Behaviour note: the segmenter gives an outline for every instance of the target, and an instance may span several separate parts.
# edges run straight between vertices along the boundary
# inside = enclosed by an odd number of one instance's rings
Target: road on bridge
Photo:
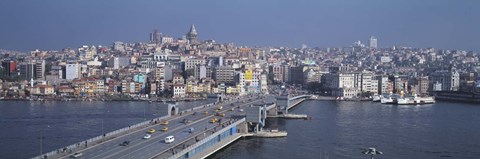
[[[209,122],[217,112],[215,110],[221,106],[224,108],[218,112],[221,113],[225,113],[225,117],[220,117],[216,116],[215,118],[225,120],[223,121],[229,120],[229,117],[233,115],[241,115],[245,113],[238,111],[238,106],[243,107],[257,102],[258,103],[265,99],[268,96],[251,96],[247,98],[239,100],[235,100],[231,103],[222,103],[209,107],[198,110],[193,115],[193,112],[184,114],[179,116],[173,116],[165,120],[170,123],[164,126],[159,123],[112,139],[104,142],[84,149],[76,152],[82,153],[81,158],[90,158],[94,159],[103,158],[128,159],[137,159],[152,158],[160,154],[164,156],[166,152],[174,147],[179,145],[197,135],[202,134],[206,130],[212,129],[219,125],[216,123],[211,123]],[[168,136],[175,136],[175,142],[167,145],[163,140]],[[157,130],[152,134],[150,139],[142,139],[150,128],[151,129]],[[129,141],[128,146],[120,146],[125,141]],[[164,132],[160,130],[167,126],[169,130]],[[189,133],[190,128],[195,129],[194,133]],[[188,120],[192,122],[186,124],[182,121]],[[61,158],[67,158],[71,156],[64,156]],[[235,108],[232,112],[231,108]],[[208,114],[204,114],[204,112],[208,112]]]

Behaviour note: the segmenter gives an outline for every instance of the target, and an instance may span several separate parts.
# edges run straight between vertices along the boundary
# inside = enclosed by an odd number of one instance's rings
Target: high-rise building
[[[372,48],[377,48],[377,38],[373,36],[371,36],[369,42],[369,47]]]
[[[304,66],[297,66],[295,67],[290,67],[288,75],[289,77],[288,81],[294,84],[303,84],[304,82]],[[287,81],[286,79],[285,81]]]
[[[289,77],[289,70],[290,70],[288,65],[276,64],[274,65],[269,66],[269,71],[271,79],[272,80],[279,83],[287,82]]]
[[[218,83],[224,83],[227,85],[234,85],[235,81],[235,69],[229,66],[216,66],[214,72],[214,80]]]
[[[199,80],[203,78],[211,78],[211,70],[210,66],[200,65],[196,65],[194,71],[194,75],[195,79]]]
[[[30,80],[36,78],[35,73],[36,73],[35,68],[35,64],[30,62],[26,63],[24,63],[20,64],[20,77],[24,80]]]
[[[39,79],[45,80],[45,60],[37,60],[35,63],[35,76],[38,80]]]
[[[81,72],[80,68],[81,70],[80,64],[66,64],[66,76],[65,76],[67,80],[74,80],[72,79],[80,78],[81,76]]]
[[[16,69],[16,61],[10,60],[4,60],[6,61],[2,61],[2,66],[4,69],[4,76],[9,77],[11,77],[15,71]]]
[[[415,93],[422,96],[428,95],[429,87],[429,80],[427,76],[423,77],[418,77],[417,80],[417,85],[418,89]]]
[[[159,30],[155,29],[151,34],[150,32],[150,42],[153,43],[160,43],[161,39],[161,33],[157,31]]]
[[[187,38],[189,42],[189,43],[194,44],[198,43],[197,42],[197,35],[198,35],[194,25],[193,23],[192,25],[189,32],[187,34]]]
[[[380,76],[376,76],[376,78],[378,85],[377,83],[378,89],[378,94],[387,94],[391,93],[390,88],[390,84],[387,76],[381,75]]]

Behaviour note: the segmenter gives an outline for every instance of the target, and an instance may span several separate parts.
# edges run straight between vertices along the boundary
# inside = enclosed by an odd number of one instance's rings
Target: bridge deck
[[[152,158],[173,148],[178,148],[180,143],[185,143],[188,145],[192,138],[199,135],[208,130],[214,129],[220,125],[209,123],[209,121],[216,113],[214,110],[223,105],[223,110],[219,112],[227,114],[225,117],[215,117],[224,121],[222,122],[227,122],[230,115],[241,113],[245,113],[237,111],[237,106],[246,106],[259,101],[262,99],[255,99],[251,97],[240,100],[246,102],[234,101],[232,107],[230,103],[225,103],[196,110],[197,111],[196,116],[191,112],[178,116],[173,116],[166,119],[170,122],[167,127],[171,130],[164,132],[159,131],[165,126],[158,124],[154,124],[143,127],[139,127],[138,130],[128,132],[128,133],[106,139],[99,143],[88,143],[88,147],[79,146],[79,149],[72,149],[72,152],[59,153],[56,155],[49,155],[48,158],[67,158],[72,154],[78,152],[83,154],[82,158],[145,158]],[[166,137],[174,134],[177,145],[173,144],[165,144],[162,140]],[[154,129],[158,132],[153,133],[151,139],[141,139],[149,129]],[[120,146],[119,144],[125,141],[130,141],[129,146]],[[196,130],[195,133],[190,134],[187,130],[192,127]],[[192,121],[192,122],[188,124],[181,122],[185,119]],[[208,115],[203,114],[204,111],[209,111]],[[234,106],[235,111],[229,111]]]

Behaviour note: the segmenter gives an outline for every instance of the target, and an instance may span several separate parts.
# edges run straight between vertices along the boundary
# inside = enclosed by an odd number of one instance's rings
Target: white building
[[[265,94],[266,94],[270,93],[268,91],[268,83],[267,74],[261,74],[260,84],[261,88],[261,92]]]
[[[121,52],[125,52],[125,46],[123,42],[116,41],[118,42],[114,42],[113,46],[113,50]]]
[[[78,49],[79,55],[80,53],[80,58],[83,59],[88,60],[92,59],[96,54],[97,56],[97,50],[95,46],[91,46],[91,47],[85,45],[79,48]]]
[[[203,59],[189,59],[185,61],[185,70],[194,69],[196,65],[205,65],[206,63],[207,62]]]
[[[114,57],[109,60],[109,66],[113,68],[113,69],[117,69],[130,65],[130,58],[126,57]]]
[[[174,38],[172,37],[167,36],[163,36],[161,39],[161,43],[164,44],[169,43],[173,43],[174,42]]]
[[[72,80],[78,78],[82,77],[81,76],[81,68],[80,64],[66,64],[66,74],[65,78],[68,80]]]
[[[185,97],[186,93],[185,85],[181,84],[176,84],[172,86],[173,88],[173,92],[174,96],[172,97],[176,98],[180,98]]]
[[[101,94],[105,93],[105,83],[103,79],[98,79],[100,80],[96,80],[96,92],[97,94]]]
[[[246,88],[245,74],[244,72],[240,72],[239,75],[239,82],[237,88],[238,86],[238,91],[240,96],[242,96],[246,94],[246,91],[245,86]]]
[[[380,62],[383,63],[389,63],[393,60],[388,56],[383,56],[380,58]]]
[[[92,66],[99,67],[103,64],[102,63],[101,61],[98,61],[98,57],[96,57],[92,60],[94,61],[89,61],[87,62],[87,66]]]

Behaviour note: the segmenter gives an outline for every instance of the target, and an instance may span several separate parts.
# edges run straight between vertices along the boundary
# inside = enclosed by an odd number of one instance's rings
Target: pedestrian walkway
[[[202,159],[207,157],[219,150],[227,146],[231,143],[244,136],[244,134],[242,133],[236,133],[222,140],[214,145],[209,147],[198,153],[193,156],[192,159]]]

